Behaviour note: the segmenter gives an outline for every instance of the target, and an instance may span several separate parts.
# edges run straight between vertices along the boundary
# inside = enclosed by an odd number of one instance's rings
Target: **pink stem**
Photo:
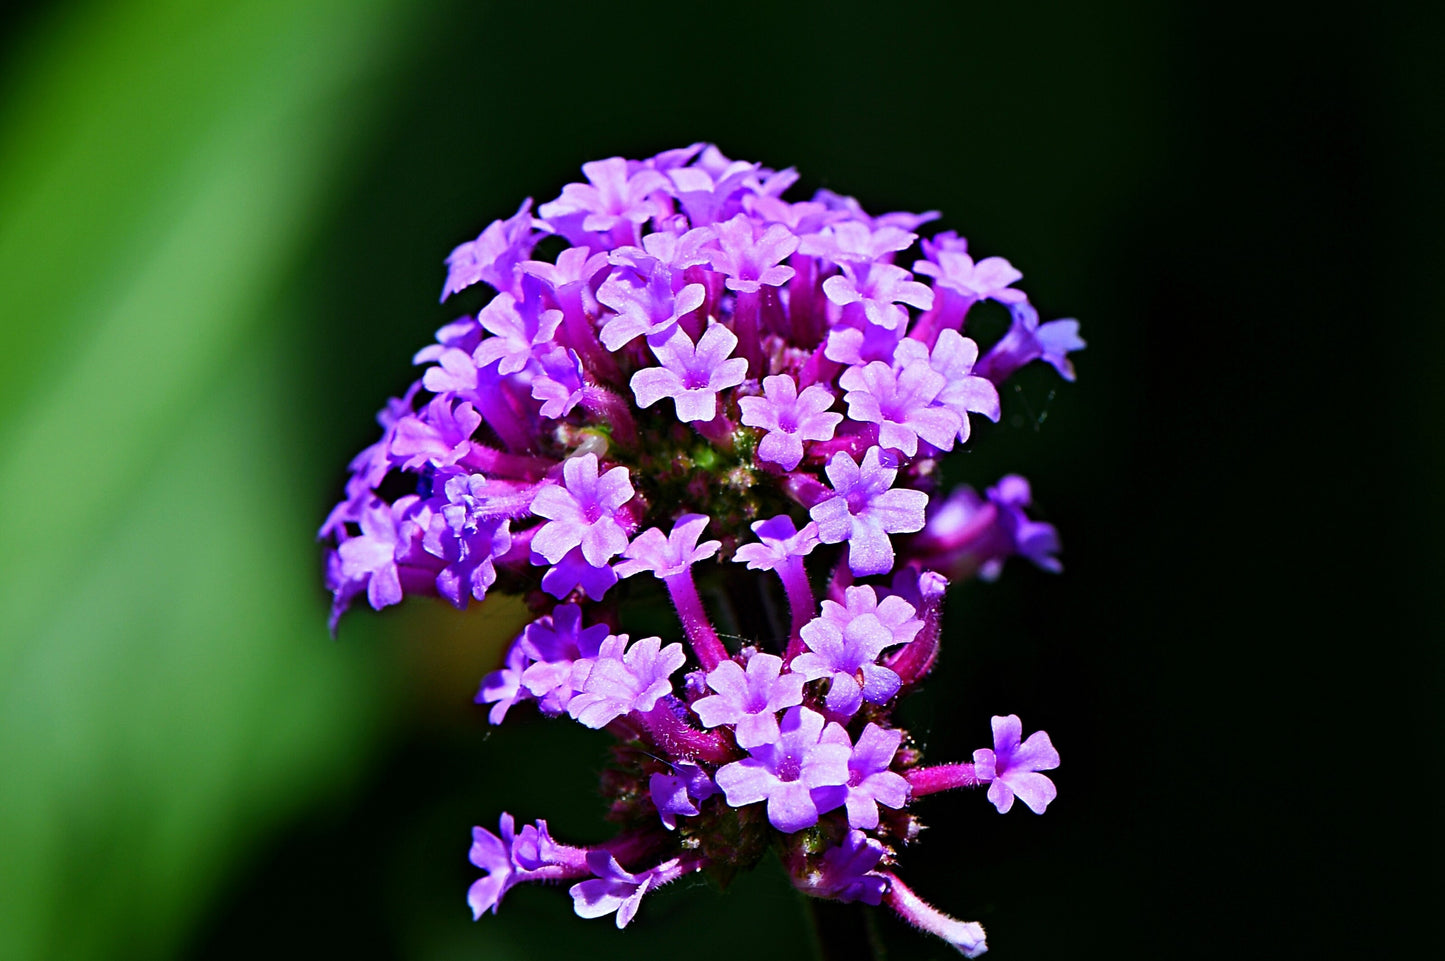
[[[760,297],[758,292],[737,292],[734,309],[732,328],[738,339],[737,356],[748,359],[748,376],[754,378],[761,376],[763,369],[763,357],[759,329]]]
[[[564,285],[565,294],[559,295],[564,315],[564,328],[569,343],[581,358],[585,366],[601,379],[614,383],[621,382],[621,373],[615,360],[601,344],[592,320],[588,317],[582,300],[581,283]]]
[[[962,762],[953,764],[938,765],[912,769],[905,774],[914,798],[951,789],[976,786],[982,783],[989,783],[978,779],[974,763]]]
[[[833,495],[833,491],[811,474],[799,472],[788,475],[783,484],[784,491],[789,497],[806,508],[810,508]]]
[[[458,462],[470,470],[498,477],[521,478],[534,481],[544,477],[554,462],[539,457],[511,454],[472,440],[470,452]]]
[[[700,759],[716,765],[736,759],[736,752],[719,730],[702,731],[692,727],[674,711],[676,706],[681,704],[674,699],[663,699],[651,710],[640,716],[655,746],[671,761]]]
[[[815,383],[831,383],[841,371],[843,366],[825,357],[826,344],[820,343],[800,368],[798,375],[799,388],[802,389]]]
[[[935,343],[940,332],[945,329],[961,330],[967,312],[977,300],[941,286],[935,288],[936,297],[935,306],[923,314],[914,324],[906,337],[923,343],[931,348]]]
[[[527,565],[531,555],[530,545],[541,524],[519,532],[513,532],[511,545],[507,552],[493,560],[496,565]]]
[[[801,629],[813,619],[818,608],[809,583],[803,558],[794,556],[789,558],[775,570],[781,579],[789,604],[791,616],[791,633],[787,647],[785,661],[790,662],[806,649],[801,637]]]
[[[663,838],[656,831],[625,833],[595,846],[607,851],[625,868],[638,863],[653,855]]]
[[[858,432],[837,436],[827,441],[814,442],[808,446],[807,455],[809,459],[826,463],[837,452],[847,452],[856,462],[860,462],[863,456],[869,448],[878,444],[878,425],[871,423],[858,424]]]
[[[939,911],[920,898],[892,873],[883,873],[890,884],[883,901],[902,918],[916,928],[943,938],[968,958],[974,958],[987,951],[984,929],[976,922],[960,921]]]
[[[485,503],[477,513],[479,517],[488,518],[507,517],[513,519],[527,515],[538,492],[545,484],[536,484],[520,488],[504,489],[504,493],[487,493]],[[504,482],[499,482],[497,486],[501,487]]]
[[[922,607],[918,612],[924,624],[918,635],[886,661],[884,665],[899,675],[903,686],[914,684],[930,672],[937,658],[941,625],[941,606],[948,582],[943,576],[931,571],[924,571],[919,576],[919,589],[922,596]]]
[[[637,437],[635,422],[631,414],[629,406],[620,396],[605,388],[594,384],[587,384],[583,386],[581,403],[588,411],[607,420],[611,426],[615,439],[627,446],[635,445]]]
[[[689,567],[678,573],[664,579],[693,650],[704,670],[710,671],[729,657],[709,619],[699,596]]]
[[[735,446],[733,436],[737,426],[720,411],[711,420],[704,422],[693,422],[692,426],[715,447],[726,452],[732,452]]]
[[[504,390],[492,389],[490,385],[483,384],[477,390],[469,394],[469,399],[473,399],[477,410],[507,448],[513,452],[533,450],[534,445]]]
[[[720,312],[718,308],[721,295],[723,276],[714,271],[710,271],[700,265],[685,269],[684,278],[686,283],[701,283],[705,290],[705,298],[703,304],[679,319],[679,324],[694,342],[699,339],[709,317],[717,317]]]
[[[825,325],[818,309],[819,285],[816,259],[795,253],[789,260],[789,265],[794,268],[795,274],[788,286],[789,294],[788,312],[794,345],[806,349],[816,347],[822,339]]]
[[[765,285],[760,291],[761,302],[760,311],[760,323],[761,329],[775,335],[786,338],[791,332],[788,316],[783,307],[779,293],[779,288]]]
[[[846,589],[854,584],[854,577],[849,563],[848,552],[845,544],[845,549],[840,556],[829,583],[827,591],[828,598],[840,604],[844,602]]]

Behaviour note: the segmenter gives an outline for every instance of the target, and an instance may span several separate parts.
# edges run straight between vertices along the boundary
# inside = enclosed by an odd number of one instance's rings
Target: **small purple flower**
[[[510,648],[504,667],[486,675],[478,693],[474,699],[476,703],[493,705],[489,713],[489,722],[494,725],[501,724],[508,710],[518,702],[528,699],[529,693],[521,684],[528,665],[528,652],[519,639]]]
[[[544,575],[541,584],[542,589],[559,600],[564,599],[574,590],[580,587],[588,597],[599,601],[618,580],[618,575],[610,565],[592,565],[584,558],[580,546],[571,549],[560,561],[550,567]],[[533,554],[532,563],[540,566],[546,564],[546,559],[539,554]]]
[[[986,491],[989,501],[999,509],[998,522],[1000,528],[1006,535],[1013,552],[1023,556],[1042,569],[1057,573],[1063,568],[1060,562],[1052,555],[1059,550],[1058,534],[1051,524],[1030,520],[1024,512],[1024,508],[1032,504],[1031,489],[1027,480],[1019,475],[1007,475]],[[985,564],[981,574],[987,579],[997,577],[1002,561],[1001,557],[995,562]]]
[[[914,532],[923,529],[928,496],[920,490],[890,489],[897,475],[897,469],[891,456],[885,461],[883,451],[875,446],[866,451],[861,465],[845,452],[836,453],[825,469],[836,495],[815,504],[809,514],[817,524],[820,540],[826,544],[849,541],[849,566],[854,574],[862,576],[886,573],[893,567],[894,553],[888,534]]]
[[[600,476],[597,455],[591,452],[568,459],[563,465],[564,485],[549,485],[538,492],[532,504],[532,513],[550,520],[538,530],[531,543],[532,549],[553,564],[560,562],[573,548],[580,546],[584,557],[589,564],[600,567],[627,546],[627,534],[616,515],[634,495],[626,467],[615,467]]]
[[[686,215],[687,221],[696,226],[711,225],[729,218],[736,212],[739,206],[737,195],[750,193],[761,188],[757,177],[763,171],[759,164],[729,160],[711,145],[695,165],[688,167],[676,167],[668,170],[674,194]]]
[[[509,520],[489,507],[486,477],[474,473],[447,477],[443,486],[443,498],[435,498],[433,514],[423,540],[424,550],[448,564],[437,575],[436,584],[439,594],[460,608],[464,608],[470,597],[481,601],[496,578],[494,559],[505,554],[511,547]]]
[[[652,351],[663,366],[643,369],[634,374],[630,382],[639,407],[647,408],[666,396],[674,399],[678,419],[684,422],[711,421],[716,414],[717,395],[721,390],[741,384],[747,373],[748,363],[745,358],[730,358],[739,340],[725,325],[712,323],[695,344],[680,326],[660,345],[652,345]]]
[[[996,384],[1001,382],[1022,366],[1036,359],[1041,359],[1052,365],[1065,380],[1073,381],[1075,377],[1073,365],[1066,355],[1087,346],[1078,334],[1079,322],[1071,317],[1040,324],[1037,310],[1025,300],[1010,305],[1012,320],[1010,328],[978,365],[978,374]]]
[[[371,606],[377,610],[401,602],[402,590],[395,557],[402,542],[393,508],[373,498],[371,503],[362,509],[358,518],[362,535],[348,538],[339,545],[336,552],[340,560],[339,572],[345,580],[364,583]]]
[[[609,264],[608,254],[604,251],[593,253],[591,248],[583,245],[566,249],[558,254],[555,263],[531,260],[522,262],[519,266],[522,272],[542,282],[561,301],[569,299],[569,294],[575,293]]]
[[[405,495],[389,506],[374,498],[360,508],[357,514],[361,535],[351,535],[344,529],[338,532],[339,545],[327,555],[327,588],[334,594],[329,628],[334,632],[338,621],[358,594],[366,592],[374,610],[400,602],[405,594],[436,594],[436,575],[445,563],[423,550],[423,540],[433,518],[431,504],[415,495]]]
[[[531,211],[532,200],[528,197],[510,219],[494,221],[475,240],[459,245],[446,259],[448,272],[440,300],[483,280],[501,292],[511,288],[518,263],[529,255],[538,235],[534,232]]]
[[[839,264],[864,264],[880,261],[891,261],[893,253],[906,249],[916,240],[916,235],[898,225],[883,225],[875,227],[864,214],[860,219],[845,219],[829,225],[817,232],[802,238],[800,252],[807,256],[814,256]],[[856,208],[857,202],[852,198],[842,198]],[[845,207],[833,210],[847,210],[848,215],[853,216],[853,210]],[[818,197],[825,198],[830,192],[820,191]]]
[[[750,527],[760,541],[739,546],[734,553],[734,562],[746,563],[749,570],[773,570],[793,558],[800,558],[811,553],[819,542],[817,526],[813,521],[806,524],[801,531],[797,530],[791,516],[779,515],[766,520],[754,522]]]
[[[757,653],[748,660],[746,671],[734,661],[724,661],[708,675],[708,686],[717,693],[699,699],[691,705],[705,728],[712,728],[724,724],[733,724],[736,741],[744,749],[776,742],[780,736],[776,712],[802,703],[805,677],[797,673],[783,673],[783,660],[776,655]]]
[[[541,709],[550,714],[557,714],[566,710],[575,691],[571,685],[574,662],[582,659],[595,660],[609,635],[607,624],[597,624],[583,629],[581,609],[572,603],[556,606],[550,615],[535,620],[525,628],[516,645],[534,662],[526,667],[521,676],[521,683],[539,702]]]
[[[880,601],[874,588],[867,585],[846,587],[843,604],[826,598],[821,605],[821,618],[846,633],[849,629],[872,631],[881,628],[889,633],[893,639],[884,647],[908,642],[922,629],[922,621],[918,619],[916,605],[895,593],[887,595]]]
[[[628,270],[614,274],[598,289],[597,300],[616,314],[604,319],[599,338],[607,349],[615,352],[641,334],[651,338],[666,338],[676,327],[679,320],[702,305],[706,296],[706,288],[700,283],[688,284],[675,291],[671,279],[672,273],[665,265],[655,264],[650,274],[642,274]]]
[[[846,593],[847,607],[827,599],[823,603],[823,614],[802,627],[801,636],[809,651],[794,659],[792,667],[810,680],[832,678],[826,701],[829,710],[844,716],[855,714],[863,700],[880,704],[892,698],[902,683],[895,672],[876,663],[883,650],[912,640],[923,626],[912,606],[899,597],[891,596],[877,604],[873,587],[849,587]]]
[[[860,366],[879,361],[892,366],[903,330],[891,330],[866,323],[862,329],[846,326],[837,326],[828,332],[825,347],[825,357],[835,362],[852,366]]]
[[[717,250],[711,256],[711,266],[726,277],[725,285],[728,289],[743,293],[757,292],[764,286],[778,287],[790,280],[795,274],[794,268],[779,265],[798,249],[798,240],[783,224],[771,224],[759,235],[755,233],[754,222],[748,215],[741,214],[715,226]]]
[[[823,290],[830,301],[841,306],[860,303],[868,323],[895,331],[907,322],[907,311],[899,304],[907,304],[923,310],[933,306],[933,290],[926,285],[915,281],[907,270],[890,264],[874,262],[854,263],[844,262],[844,274],[831,277],[824,281]]]
[[[475,920],[488,910],[494,914],[507,890],[522,879],[512,858],[512,849],[514,838],[514,819],[509,813],[503,813],[500,818],[500,837],[479,826],[473,828],[473,841],[469,854],[471,863],[487,872],[487,875],[473,883],[469,889],[467,899]]]
[[[405,416],[398,421],[390,446],[390,453],[405,470],[418,470],[428,463],[437,468],[446,468],[454,465],[472,450],[471,437],[483,420],[470,402],[464,402],[454,408],[452,395],[441,393],[418,414]],[[455,354],[470,368],[471,360],[460,351],[446,351],[443,359]]]
[[[642,247],[623,247],[611,252],[607,257],[612,264],[627,267],[641,275],[650,275],[660,267],[673,279],[675,289],[681,289],[676,280],[683,275],[687,268],[706,264],[710,256],[707,246],[716,236],[711,227],[700,227],[678,234],[662,231],[651,233],[642,238]]]
[[[482,382],[479,378],[479,371],[472,357],[472,352],[453,347],[445,347],[436,355],[435,364],[423,372],[422,383],[425,388],[440,395],[451,394],[468,394],[476,391]]]
[[[1048,805],[1057,795],[1057,790],[1050,778],[1035,772],[1057,768],[1061,761],[1046,732],[1038,731],[1020,744],[1022,726],[1018,715],[993,716],[994,749],[978,749],[973,754],[976,774],[979,781],[991,781],[987,797],[1001,813],[1007,813],[1017,795],[1035,814],[1042,814]]]
[[[644,638],[627,647],[628,636],[624,634],[608,638],[602,645],[576,695],[569,701],[568,714],[585,726],[596,729],[627,713],[651,711],[659,699],[671,693],[670,676],[682,666],[686,659],[681,643],[673,643],[662,649],[659,637]]]
[[[974,300],[990,298],[1006,305],[1024,301],[1026,294],[1009,286],[1024,276],[1002,257],[988,257],[976,263],[964,250],[966,243],[959,238],[951,238],[941,235],[925,246],[925,252],[929,258],[915,263],[913,269],[917,273],[933,277],[938,286],[948,288]]]
[[[540,296],[531,296],[520,302],[509,293],[499,293],[478,313],[478,320],[493,336],[482,340],[473,353],[473,362],[477,368],[484,368],[495,362],[501,374],[513,374],[528,366],[538,348],[549,345],[563,317],[561,310],[543,309]],[[538,281],[529,280],[528,284],[535,290]]]
[[[828,412],[836,399],[825,387],[815,384],[806,388],[799,395],[795,380],[789,375],[773,375],[763,379],[764,397],[748,396],[739,398],[742,424],[768,431],[758,445],[757,455],[760,459],[772,462],[791,472],[803,460],[803,440],[824,441],[831,439],[837,426],[844,418],[842,414]]]
[[[695,763],[683,761],[673,765],[673,774],[654,773],[649,779],[649,793],[664,825],[669,830],[675,830],[677,816],[695,816],[700,812],[696,803],[718,793],[714,783],[705,771]]]
[[[539,820],[532,824],[525,825],[516,834],[511,846],[511,856],[514,865],[528,874],[528,879],[535,877],[540,880],[587,872],[586,849],[559,843],[552,838],[546,820]]]
[[[589,184],[567,184],[559,198],[540,207],[538,214],[575,245],[596,244],[596,234],[618,234],[628,237],[635,237],[635,227],[653,217],[665,215],[668,210],[651,197],[653,193],[668,189],[668,180],[657,171],[640,167],[630,171],[628,162],[619,156],[584,164],[582,170]]]
[[[686,572],[695,562],[715,556],[721,545],[720,541],[711,540],[698,545],[697,541],[710,519],[704,514],[685,514],[676,521],[670,534],[664,535],[660,528],[649,528],[630,543],[622,553],[624,559],[614,566],[619,577],[625,578],[644,571],[650,571],[659,579],[666,579]]]
[[[895,449],[910,457],[917,453],[919,437],[941,450],[952,449],[955,434],[960,432],[960,416],[947,408],[934,406],[933,402],[947,387],[944,377],[933,370],[925,360],[917,359],[897,372],[888,364],[876,361],[861,367],[851,367],[842,374],[838,383],[849,392],[844,397],[849,406],[849,417],[854,421],[879,424],[879,444],[886,448]]]
[[[886,849],[882,843],[855,829],[850,831],[840,844],[825,851],[819,870],[808,879],[810,884],[807,890],[819,897],[830,898],[844,903],[859,901],[875,906],[880,904],[888,885],[887,879],[872,872],[884,855]]]
[[[616,924],[619,929],[623,928],[634,918],[644,894],[677,876],[680,860],[676,859],[635,875],[622,869],[615,857],[605,850],[594,850],[587,854],[587,866],[597,878],[575,884],[568,890],[574,900],[574,911],[579,917],[590,919],[604,916],[616,912]]]
[[[543,401],[539,412],[542,417],[553,419],[565,417],[582,400],[585,389],[585,372],[581,359],[575,351],[558,347],[554,347],[537,358],[537,370],[532,378],[531,392],[533,399]]]
[[[889,769],[902,739],[902,732],[896,729],[886,729],[870,722],[853,745],[849,765],[850,775],[846,808],[850,827],[857,829],[874,829],[879,823],[878,804],[893,809],[901,809],[908,800],[909,784],[903,776]]]
[[[1030,519],[1024,509],[1032,503],[1029,481],[1018,475],[1006,475],[981,498],[972,488],[962,487],[954,491],[946,500],[930,509],[925,529],[915,541],[913,548],[925,563],[950,572],[949,577],[960,580],[976,572],[986,580],[997,579],[1008,556],[1023,556],[1042,569],[1057,573],[1063,568],[1055,555],[1060,549],[1058,534],[1051,524]]]
[[[769,820],[780,831],[790,833],[816,824],[819,816],[842,805],[847,793],[849,749],[846,745],[823,739],[825,725],[824,716],[798,705],[789,709],[782,718],[778,741],[750,748],[750,757],[722,766],[714,778],[730,806],[739,807],[766,800]]]
[[[897,362],[912,367],[923,365],[942,376],[946,386],[935,396],[933,403],[953,413],[960,423],[957,433],[959,442],[966,442],[970,434],[969,413],[980,413],[996,423],[1001,415],[997,390],[991,380],[972,374],[978,355],[977,343],[951,329],[941,331],[931,352],[924,344],[914,340],[905,340],[898,347]]]

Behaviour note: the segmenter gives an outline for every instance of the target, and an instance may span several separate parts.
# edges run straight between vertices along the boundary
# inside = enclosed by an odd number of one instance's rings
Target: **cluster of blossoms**
[[[983,493],[937,491],[937,458],[970,438],[970,416],[1000,417],[998,385],[1025,364],[1041,359],[1072,380],[1068,353],[1083,346],[1073,319],[1044,323],[1015,284],[1022,275],[998,256],[975,261],[952,231],[924,239],[911,271],[895,263],[936,213],[868,216],[853,199],[824,191],[801,203],[781,199],[797,174],[727,159],[712,146],[695,145],[638,162],[616,158],[583,165],[586,180],[533,211],[531,201],[450,254],[443,298],[481,282],[496,291],[476,315],[459,318],[416,356],[422,378],[378,415],[384,436],[353,459],[345,497],[323,524],[334,623],[361,593],[377,610],[416,593],[443,597],[460,608],[494,590],[524,595],[536,615],[477,694],[495,725],[523,701],[618,738],[602,786],[620,835],[591,849],[554,841],[545,822],[475,829],[470,860],[486,873],[468,892],[474,915],[493,910],[519,882],[568,880],[577,914],[630,923],[645,893],[694,871],[725,879],[775,848],[798,889],[816,897],[884,905],[972,957],[985,950],[982,927],[947,916],[920,899],[895,873],[897,856],[921,828],[908,806],[927,794],[980,784],[1001,813],[1018,800],[1040,813],[1056,794],[1046,775],[1059,759],[1045,732],[1025,737],[1018,717],[993,717],[993,744],[964,763],[924,766],[920,750],[891,719],[898,700],[927,676],[938,654],[941,606],[949,580],[992,575],[1013,554],[1056,570],[1054,528],[1028,517],[1029,483],[1010,475]],[[1008,332],[984,354],[962,331],[971,306],[990,298],[1012,314]],[[684,643],[624,633],[669,605],[675,609]]]

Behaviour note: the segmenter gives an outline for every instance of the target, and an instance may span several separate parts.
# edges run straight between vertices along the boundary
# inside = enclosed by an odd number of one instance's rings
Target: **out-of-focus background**
[[[0,867],[0,959],[463,958],[799,957],[810,950],[804,912],[775,867],[718,894],[700,883],[660,893],[626,932],[574,918],[564,890],[514,890],[498,915],[473,924],[465,906],[469,828],[508,810],[583,842],[606,836],[595,780],[606,738],[533,715],[493,732],[469,699],[521,615],[504,601],[467,614],[414,602],[381,615],[355,611],[330,641],[314,531],[338,492],[346,459],[376,436],[371,413],[415,376],[407,360],[453,313],[436,303],[445,253],[528,196],[550,200],[586,160],[714,140],[730,155],[801,171],[798,197],[820,186],[857,196],[870,211],[939,209],[979,252],[1010,257],[1045,317],[1078,316],[1089,344],[1073,386],[1037,372],[1005,398],[1005,419],[950,462],[950,476],[979,486],[1020,470],[1065,540],[1063,577],[1011,564],[999,584],[962,586],[949,602],[946,658],[912,716],[937,759],[987,744],[989,715],[1016,712],[1060,746],[1059,799],[1042,819],[958,794],[919,805],[933,827],[903,864],[915,888],[952,912],[984,922],[998,958],[1402,956],[1425,945],[1439,863],[1441,364],[1441,32],[1421,8],[1332,14],[1194,2],[629,5],[371,0],[70,0],[10,5],[0,19]],[[946,957],[949,950],[884,919],[890,958]]]

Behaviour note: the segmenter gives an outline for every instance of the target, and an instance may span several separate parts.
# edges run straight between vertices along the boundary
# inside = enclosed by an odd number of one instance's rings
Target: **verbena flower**
[[[1028,517],[1033,491],[1014,474],[979,493],[938,489],[940,455],[972,440],[971,417],[1000,418],[999,384],[1037,359],[1072,380],[1071,353],[1083,347],[1074,319],[1040,323],[1008,260],[975,256],[953,231],[922,239],[915,233],[938,213],[869,215],[856,200],[827,191],[793,202],[783,197],[798,175],[728,158],[712,146],[697,144],[638,161],[616,157],[583,165],[584,179],[534,210],[530,200],[449,255],[442,297],[482,284],[492,292],[477,314],[452,320],[416,356],[418,382],[378,415],[383,437],[352,460],[344,497],[322,524],[333,625],[360,596],[376,610],[421,593],[464,607],[498,590],[525,597],[534,615],[476,694],[495,725],[531,709],[611,732],[622,741],[603,783],[621,833],[599,846],[571,846],[552,839],[545,822],[474,829],[471,860],[483,873],[467,894],[474,916],[496,911],[510,888],[529,881],[568,882],[576,914],[630,924],[648,892],[697,871],[727,877],[775,848],[798,889],[811,896],[885,907],[972,957],[986,949],[982,927],[933,909],[897,877],[899,862],[919,835],[917,799],[946,789],[982,785],[1000,812],[1017,800],[1038,813],[1054,800],[1058,754],[1043,731],[1024,738],[1017,716],[994,717],[994,743],[967,762],[930,764],[894,719],[897,703],[931,671],[940,647],[942,606],[948,581],[995,576],[1013,554],[1057,571],[1058,538],[1053,526]],[[673,632],[632,641],[628,621],[659,580],[678,615]],[[966,332],[970,307],[989,298],[1012,311],[1011,328],[984,351]],[[564,246],[539,260],[543,238]]]
[[[847,797],[849,746],[846,733],[838,724],[826,722],[822,714],[797,705],[785,711],[776,738],[749,748],[750,757],[720,767],[714,780],[734,808],[766,800],[768,820],[781,832],[793,832],[816,824],[820,815],[842,805]],[[825,730],[836,735],[825,739]]]
[[[810,515],[817,524],[821,542],[829,544],[847,542],[848,562],[853,574],[861,576],[889,573],[895,565],[895,553],[888,534],[912,532],[923,529],[928,494],[916,489],[892,489],[898,473],[896,458],[873,445],[859,464],[850,454],[841,451],[834,455],[826,467],[826,474],[834,492],[811,507]]]

